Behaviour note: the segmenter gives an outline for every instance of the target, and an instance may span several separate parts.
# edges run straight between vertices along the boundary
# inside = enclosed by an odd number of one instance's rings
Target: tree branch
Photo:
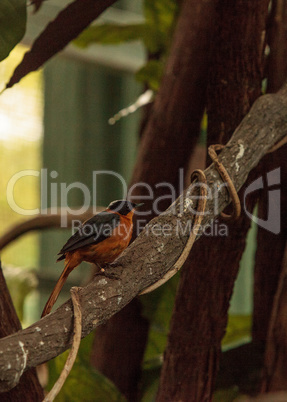
[[[0,237],[0,250],[4,249],[6,246],[24,234],[36,230],[44,230],[52,228],[62,228],[61,224],[63,213],[67,214],[67,227],[71,226],[73,220],[78,219],[84,221],[90,217],[95,214],[94,208],[90,208],[84,213],[75,215],[70,213],[68,213],[64,210],[54,215],[49,209],[34,217],[23,222],[17,224],[11,228]],[[96,207],[96,213],[101,212],[105,207]]]
[[[39,382],[35,369],[31,369],[26,371],[20,380],[18,385],[4,394],[2,393],[0,398],[2,402],[18,401],[22,400],[37,401],[42,400],[44,396],[43,390]],[[5,337],[20,330],[21,330],[21,324],[17,315],[6,283],[4,278],[0,260],[0,315],[1,319],[0,324],[0,338]],[[2,355],[0,355],[0,359],[2,359]],[[14,375],[21,375],[17,373]]]
[[[193,198],[197,193],[196,189],[189,187],[164,213],[150,222],[145,229],[120,257],[103,273],[98,274],[92,282],[80,291],[83,317],[83,326],[82,337],[86,336],[97,326],[105,322],[113,315],[120,310],[143,290],[163,277],[172,267],[179,257],[189,236],[190,229],[180,234],[179,227],[185,228],[191,220],[190,206],[196,210],[196,203]],[[258,99],[247,116],[243,120],[218,158],[225,166],[237,190],[243,185],[249,173],[274,144],[287,135],[287,85],[275,95],[266,95]],[[53,313],[45,317],[28,328],[0,340],[0,392],[6,391],[16,385],[22,372],[53,358],[61,353],[70,346],[71,333],[73,329],[73,311],[70,299]],[[207,212],[203,219],[203,225],[208,224],[223,210],[228,203],[226,199],[226,189],[220,185],[222,182],[215,167],[211,165],[205,172],[208,185],[216,191],[207,201],[206,208]]]

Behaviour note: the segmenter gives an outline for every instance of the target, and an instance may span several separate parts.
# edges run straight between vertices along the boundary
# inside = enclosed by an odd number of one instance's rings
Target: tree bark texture
[[[184,2],[176,27],[166,69],[161,86],[151,110],[143,131],[136,164],[134,170],[131,185],[142,182],[150,185],[153,191],[152,199],[141,199],[145,202],[144,209],[152,211],[145,218],[148,222],[155,214],[152,205],[153,201],[161,199],[158,206],[160,211],[164,211],[171,203],[171,197],[166,196],[166,186],[156,186],[160,183],[168,182],[179,194],[179,171],[187,167],[190,157],[199,137],[201,121],[206,101],[206,78],[211,59],[210,44],[213,33],[214,10],[213,1],[193,0]],[[140,314],[141,309],[140,302],[135,300],[121,312],[111,318],[107,324],[96,331],[92,359],[94,366],[112,380],[129,400],[135,400],[138,382],[140,378],[141,365],[147,339],[149,324]],[[145,197],[145,187],[141,186],[136,188],[132,191],[133,196]],[[135,332],[129,328],[133,325],[136,327]]]
[[[229,139],[234,129],[247,113],[254,102],[261,94],[264,65],[265,34],[269,1],[265,0],[257,0],[250,2],[238,0],[232,2],[225,0],[216,2],[217,18],[217,31],[214,41],[214,63],[209,76],[208,102],[207,106],[208,118],[208,145],[218,142],[225,144]]]
[[[195,244],[181,275],[160,382],[157,401],[207,401],[211,400],[221,352],[221,341],[225,332],[229,304],[241,257],[245,247],[245,238],[250,225],[250,219],[243,215],[237,222],[228,224],[228,237],[220,236],[205,237],[200,243]],[[216,3],[216,31],[213,46],[214,62],[209,75],[207,113],[208,111],[208,144],[225,143],[241,120],[249,111],[252,104],[260,94],[263,71],[264,32],[267,18],[268,1],[256,1],[252,2],[234,1],[222,1]],[[247,198],[247,210],[252,211],[258,196]],[[257,177],[252,174],[247,183]],[[219,219],[218,224],[223,223]]]
[[[186,227],[192,220],[191,207],[196,209],[195,195],[199,194],[192,184],[164,213],[151,221],[137,238],[113,264],[102,273],[98,274],[91,283],[80,291],[83,320],[82,336],[85,336],[123,308],[144,289],[159,281],[171,270],[181,254],[189,237],[190,231],[181,232],[179,227]],[[266,95],[257,100],[249,113],[242,122],[225,148],[221,153],[219,159],[227,168],[237,190],[242,186],[251,170],[255,167],[266,152],[276,143],[287,135],[287,118],[286,114],[287,100],[287,85],[275,95]],[[6,337],[0,340],[0,355],[4,355],[0,362],[0,392],[7,391],[16,385],[21,375],[25,371],[57,356],[70,346],[73,332],[73,315],[71,299],[53,313],[43,318],[28,328]],[[203,226],[209,224],[226,206],[230,202],[226,198],[226,190],[220,186],[222,182],[215,167],[211,165],[205,172],[208,185],[215,190],[207,200],[205,215],[202,222]],[[209,289],[203,277],[201,288],[206,286],[205,297]],[[216,322],[213,331],[218,331]]]
[[[267,60],[266,73],[268,81],[268,92],[277,92],[286,80],[287,72],[287,49],[286,45],[287,41],[287,0],[274,0],[272,6],[267,34],[267,42],[269,47],[270,53]]]
[[[15,376],[18,376],[19,384],[14,388],[7,392],[1,394],[0,398],[2,402],[20,402],[26,399],[28,401],[37,402],[43,399],[44,395],[43,390],[38,380],[35,368],[31,368],[25,372],[20,379],[21,372],[14,371]],[[13,303],[2,272],[1,265],[0,266],[0,319],[0,338],[6,337],[13,333],[21,330],[21,325],[14,308]],[[0,359],[3,359],[3,352],[0,356]]]
[[[258,227],[257,240],[257,246],[254,271],[254,286],[253,315],[252,336],[253,342],[265,344],[271,317],[274,296],[275,296],[281,271],[287,236],[287,216],[284,212],[287,202],[287,191],[286,186],[281,186],[280,193],[280,215],[281,224],[280,233],[275,234],[263,228]],[[285,146],[275,152],[268,155],[264,158],[260,164],[261,171],[269,172],[280,167],[281,184],[285,181],[287,174],[286,151],[287,147]],[[268,219],[269,197],[269,191],[276,190],[276,187],[268,188],[266,182],[264,188],[260,191],[260,195],[258,205],[258,217],[265,220]]]
[[[287,192],[286,186],[282,186],[280,192],[281,230],[277,235],[258,227],[257,248],[254,275],[254,299],[253,326],[252,331],[253,343],[261,343],[266,350],[263,384],[262,389],[268,392],[270,384],[272,389],[277,390],[286,389],[286,381],[284,377],[284,371],[278,376],[282,367],[282,360],[286,359],[286,352],[283,338],[277,337],[276,342],[283,341],[282,345],[275,345],[274,334],[274,327],[278,328],[285,319],[285,313],[283,309],[277,310],[275,305],[272,309],[274,297],[277,291],[284,289],[284,284],[279,282],[285,280],[281,272],[287,236],[287,216],[286,212]],[[267,32],[267,40],[270,51],[267,66],[267,91],[271,93],[278,90],[287,77],[287,0],[275,0],[272,5],[270,16],[269,28]],[[286,146],[265,157],[260,164],[266,172],[280,167],[281,182],[287,176]],[[265,220],[268,216],[268,198],[269,190],[266,185],[258,202],[258,215]],[[271,379],[271,368],[276,374],[278,380]],[[272,350],[282,354],[274,360]],[[270,334],[267,338],[268,330]]]
[[[286,333],[287,335],[287,248],[286,246],[282,270],[278,287],[274,301],[267,339],[266,348],[264,370],[261,392],[268,392],[286,390],[287,388],[287,367],[286,362],[287,340]]]
[[[206,101],[206,78],[211,60],[211,40],[214,28],[214,10],[213,1],[191,0],[183,2],[179,16],[164,76],[143,134],[131,184],[139,183],[143,180],[152,186],[165,181],[175,186],[178,184],[178,170],[187,166],[192,151],[198,139],[201,121]],[[166,194],[166,188],[155,188],[154,198]],[[171,199],[165,199],[161,205],[163,211],[169,204]],[[139,191],[135,191],[135,195],[139,195]],[[144,188],[140,188],[141,195]]]

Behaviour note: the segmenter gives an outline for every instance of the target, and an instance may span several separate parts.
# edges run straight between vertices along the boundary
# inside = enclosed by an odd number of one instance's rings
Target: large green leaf
[[[144,23],[142,24],[128,24],[124,25],[120,24],[113,24],[108,23],[104,24],[100,24],[89,27],[77,38],[72,42],[79,47],[85,47],[94,43],[106,45],[114,45],[132,41],[141,40],[147,49],[152,53],[158,52],[163,47],[162,44],[166,40],[162,38],[162,34],[158,31],[156,27],[150,26]]]
[[[146,33],[146,29],[145,24],[131,24],[127,25],[111,24],[99,24],[88,28],[77,38],[72,42],[81,47],[85,47],[93,43],[108,44],[117,44],[129,41],[143,40]]]
[[[146,22],[153,30],[157,30],[157,38],[159,42],[159,46],[161,45],[166,51],[167,42],[170,38],[178,8],[178,2],[174,0],[144,0],[144,11]]]
[[[217,390],[215,392],[212,399],[213,402],[231,402],[235,400],[239,395],[239,392],[238,387],[234,386],[229,388]]]
[[[163,60],[159,59],[161,60],[151,60],[146,63],[141,69],[137,71],[136,76],[135,76],[138,81],[148,85],[149,88],[155,90],[153,91],[157,91],[159,88],[163,74],[164,68],[164,64]]]
[[[94,333],[92,333],[81,341],[80,347],[74,366],[57,398],[57,402],[67,402],[71,401],[76,402],[126,402],[126,400],[111,381],[103,375],[91,367],[90,359]],[[56,358],[49,362],[49,384],[48,388],[50,389],[58,378],[62,370],[68,355],[68,350]]]
[[[165,349],[167,341],[167,337],[169,330],[170,322],[176,295],[177,286],[179,278],[179,273],[153,292],[141,297],[141,299],[143,306],[143,313],[150,323],[150,328],[147,345],[144,358],[143,371],[141,381],[140,393],[142,402],[150,402],[155,401],[163,358],[163,353]]]
[[[228,323],[225,335],[222,341],[223,348],[231,348],[238,344],[243,344],[251,339],[251,335],[252,319],[251,315],[246,315],[242,314],[242,315],[236,314],[238,315],[232,314],[234,315],[229,315],[228,319]]]
[[[146,48],[151,54],[160,53],[166,53],[171,36],[171,31],[173,27],[178,6],[176,0],[144,0],[144,10],[146,22],[142,24],[130,24],[126,25],[120,24],[101,24],[90,27],[87,28],[74,42],[77,46],[84,47],[93,43],[108,44],[117,44],[129,41],[140,40],[143,42]]]
[[[170,322],[176,295],[176,291],[179,278],[179,273],[162,286],[153,292],[141,297],[141,299],[143,306],[143,315],[148,318],[150,322],[150,328],[147,346],[144,358],[144,368],[151,369],[159,366],[162,355],[165,349],[169,330]]]
[[[0,3],[0,61],[6,58],[14,47],[18,44],[24,35],[26,27],[26,0],[1,0]]]
[[[21,63],[16,67],[10,80],[6,85],[6,88],[10,88],[29,73],[36,70],[44,64],[49,59],[64,48],[69,43],[74,39],[95,19],[117,0],[75,0],[66,6],[57,16],[54,20],[50,22],[47,26],[34,42],[31,49],[25,54]]]

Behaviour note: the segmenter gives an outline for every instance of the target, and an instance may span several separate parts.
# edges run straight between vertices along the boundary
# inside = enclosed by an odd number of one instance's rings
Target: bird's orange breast
[[[109,237],[97,244],[92,244],[86,247],[81,248],[73,252],[73,256],[85,261],[92,263],[109,263],[115,260],[122,252],[128,245],[131,239],[133,226],[132,221],[129,216],[121,217],[121,221],[119,225],[114,229],[110,237]]]

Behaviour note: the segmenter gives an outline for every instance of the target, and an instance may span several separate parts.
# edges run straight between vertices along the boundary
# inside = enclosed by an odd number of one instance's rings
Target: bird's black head
[[[122,215],[126,215],[134,209],[144,205],[143,203],[137,204],[131,202],[126,200],[117,200],[112,202],[111,202],[107,208],[111,210],[119,213]]]

